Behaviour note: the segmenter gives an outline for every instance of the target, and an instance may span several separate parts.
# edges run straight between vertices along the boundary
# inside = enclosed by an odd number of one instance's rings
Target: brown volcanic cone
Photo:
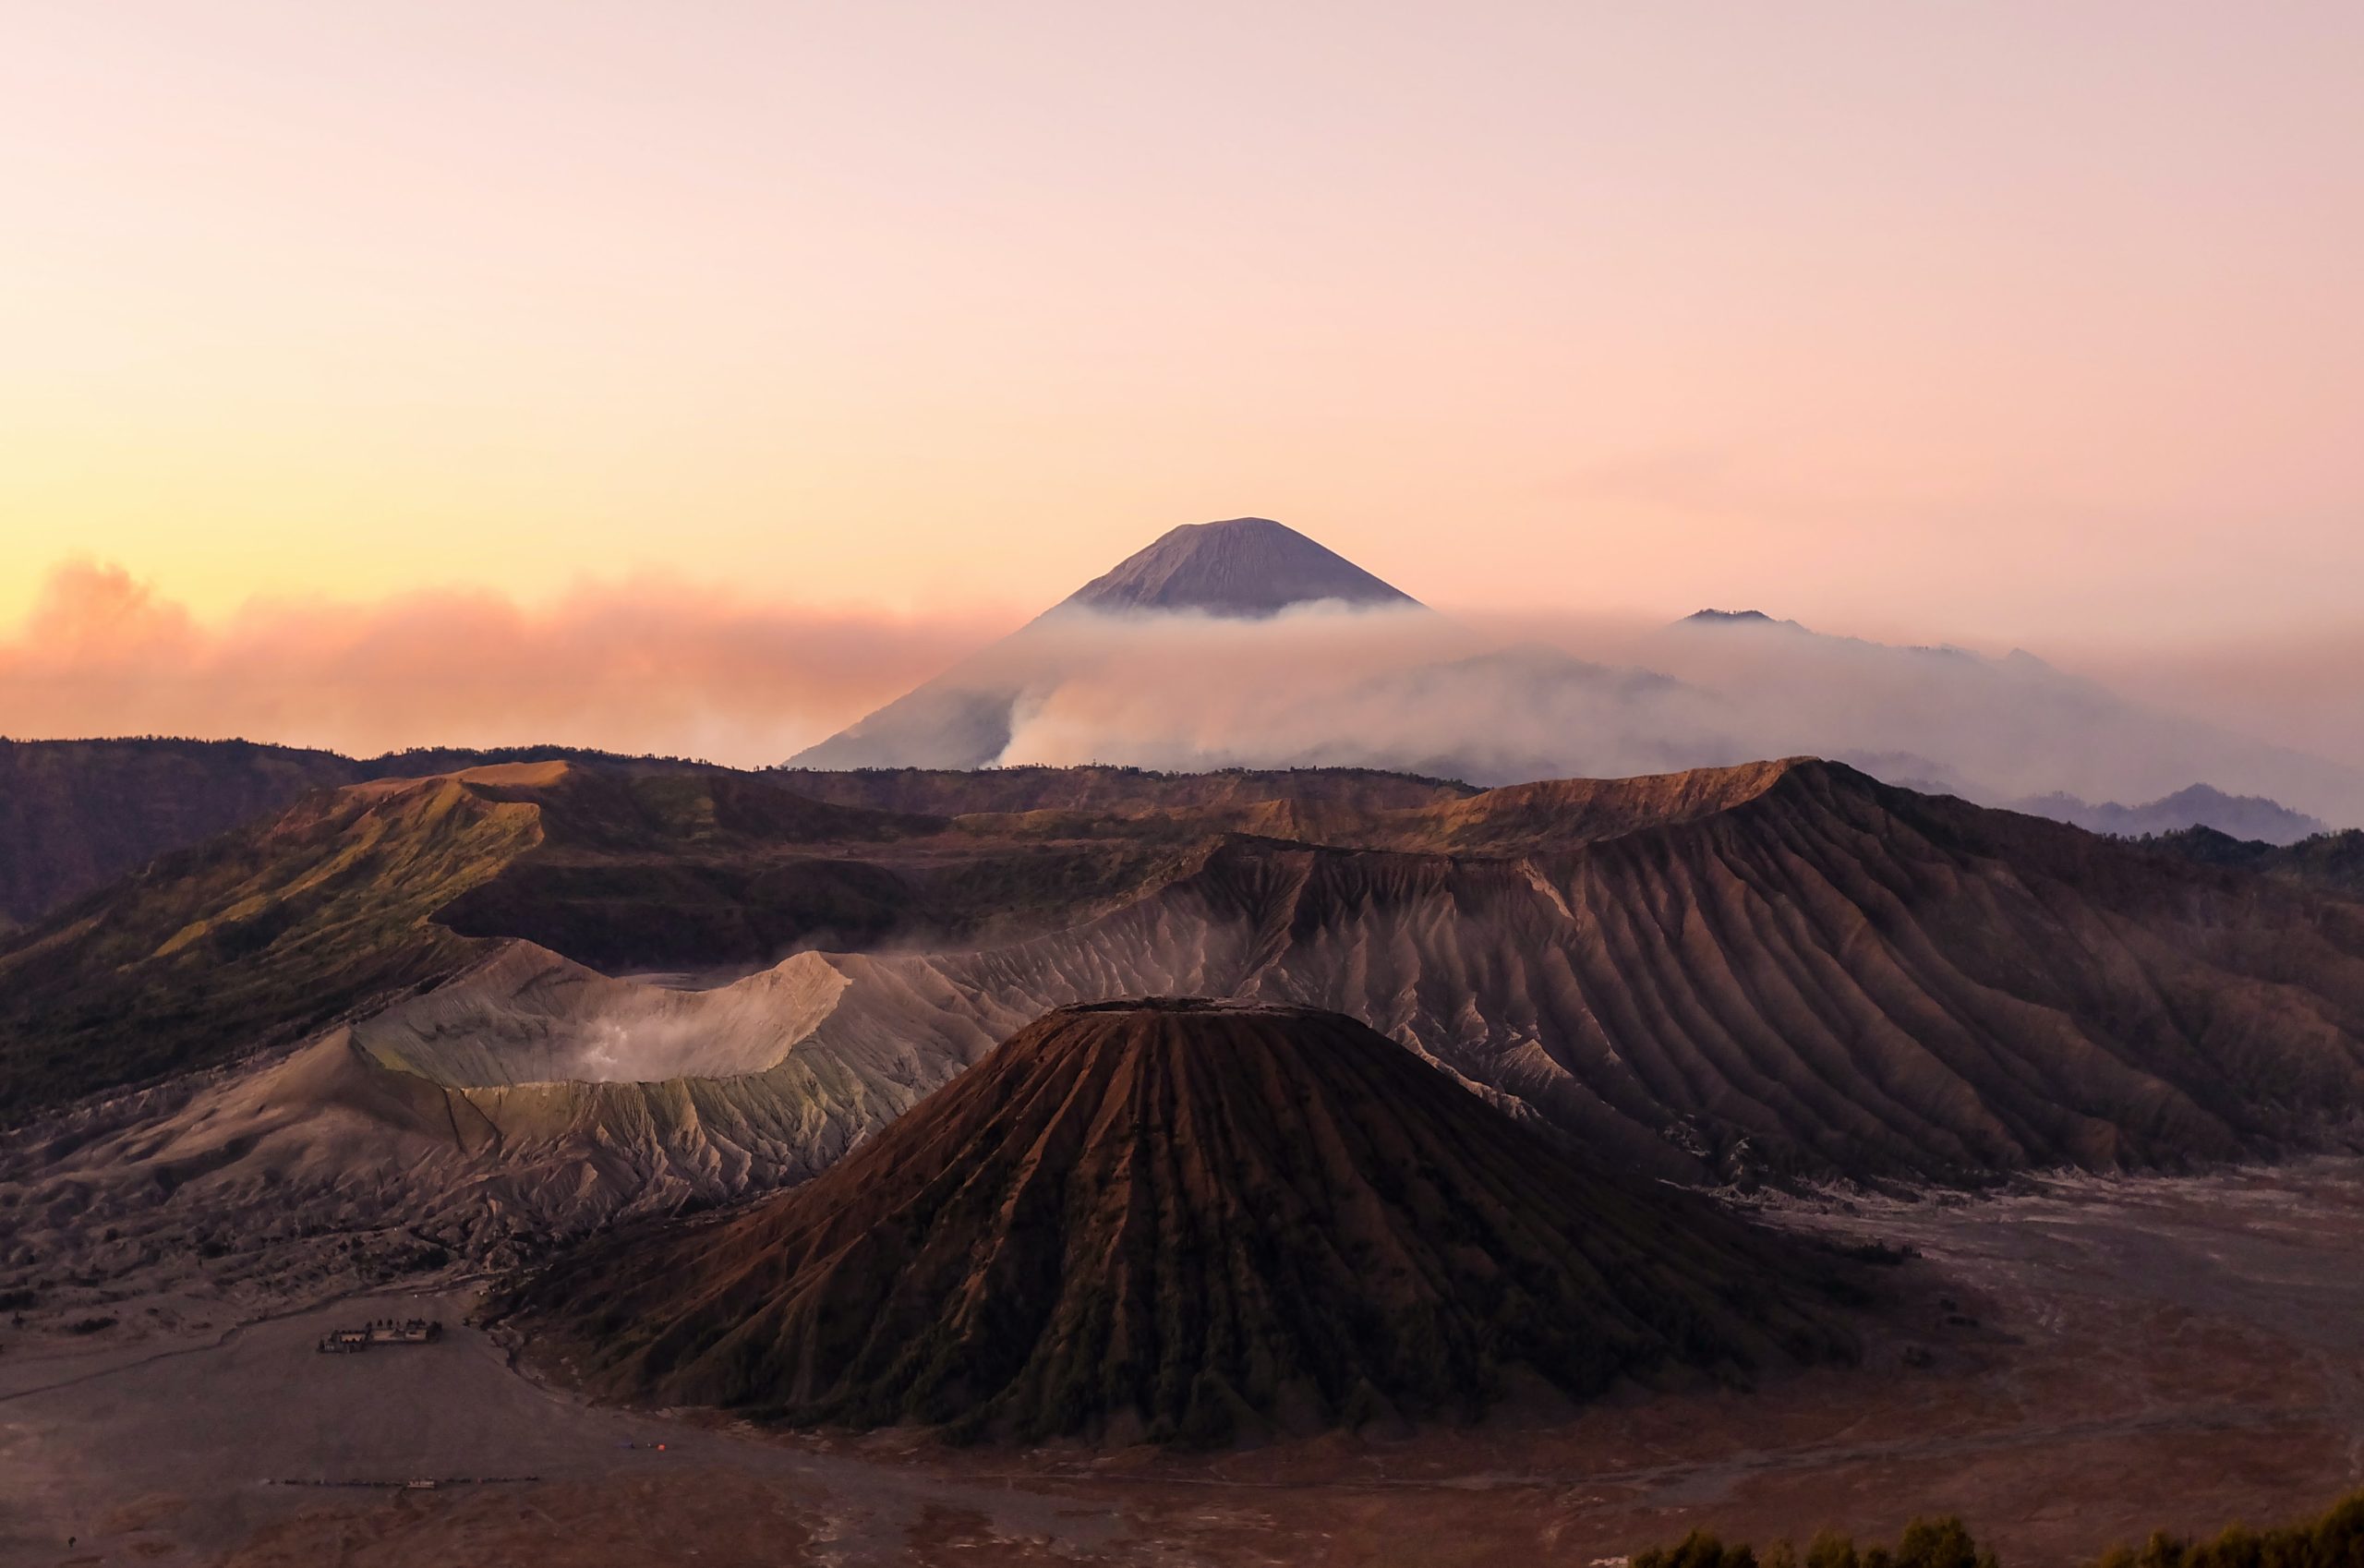
[[[1844,1356],[1848,1340],[1812,1305],[1823,1284],[1780,1247],[1687,1194],[1623,1182],[1502,1115],[1391,1041],[1341,1015],[1297,1007],[1155,999],[1062,1008],[1038,1020],[819,1179],[750,1211],[595,1248],[533,1279],[512,1302],[531,1332],[561,1345],[594,1389],[615,1395],[737,1407],[770,1419],[866,1427],[917,1420],[961,1437],[1082,1435],[1202,1442],[1272,1427],[1299,1429],[1384,1415],[1471,1417],[1522,1381],[1582,1399],[1622,1378],[1683,1369],[1732,1378],[1768,1361]]]

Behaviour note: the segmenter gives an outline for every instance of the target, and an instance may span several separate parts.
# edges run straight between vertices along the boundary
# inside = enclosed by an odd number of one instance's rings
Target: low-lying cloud
[[[1575,619],[1490,625],[1482,618],[1319,607],[1249,624],[1189,616],[1063,615],[1027,630],[975,672],[1015,695],[1006,763],[1115,761],[1174,768],[1341,763],[1405,768],[1493,783],[1549,776],[1631,774],[1802,754],[1844,758],[1894,780],[2004,803],[2060,790],[2093,801],[2146,802],[2201,781],[2234,793],[2265,794],[2339,824],[2364,822],[2364,772],[2262,733],[2171,706],[2155,688],[2142,701],[2021,652],[1996,658],[1956,648],[1888,646],[1767,621],[1646,626]],[[2293,700],[2278,729],[2302,730],[2307,704]],[[2319,673],[2298,690],[2335,690]],[[2222,677],[2230,691],[2261,676]],[[2203,685],[2185,659],[2184,683]]]
[[[493,591],[421,592],[369,602],[259,601],[211,625],[115,566],[77,561],[56,568],[26,621],[0,644],[0,733],[22,739],[151,733],[316,745],[361,755],[413,745],[481,746],[544,742],[701,757],[746,766],[773,763],[936,671],[1007,628],[1007,620],[966,616],[901,619],[868,612],[768,606],[663,579],[580,586],[546,607],[526,607]]]
[[[74,562],[54,573],[33,614],[0,648],[0,732],[19,737],[157,733],[271,740],[366,754],[408,745],[483,746],[551,742],[757,765],[778,761],[949,669],[942,692],[1007,716],[1007,763],[1116,762],[1170,769],[1344,764],[1404,768],[1492,783],[1550,776],[1617,776],[1805,753],[1851,760],[1893,780],[2006,803],[2060,790],[2092,801],[2148,802],[2197,782],[2272,798],[2340,826],[2364,824],[2364,636],[2298,637],[2220,647],[2090,646],[2071,656],[2081,674],[2032,657],[1884,645],[1767,621],[1679,624],[1310,606],[1260,621],[1059,610],[995,643],[1008,622],[984,614],[912,618],[763,605],[665,580],[587,585],[539,609],[487,591],[414,594],[371,603],[259,602],[211,626],[114,567]]]

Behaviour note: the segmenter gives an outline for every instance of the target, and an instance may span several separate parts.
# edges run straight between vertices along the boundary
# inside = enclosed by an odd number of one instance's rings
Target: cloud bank
[[[0,644],[0,735],[42,738],[153,733],[314,745],[363,755],[410,745],[482,746],[544,742],[693,756],[749,766],[775,762],[1004,631],[1008,623],[977,615],[904,620],[868,612],[772,607],[667,580],[583,585],[547,607],[525,607],[494,591],[416,592],[373,602],[255,601],[221,624],[207,624],[117,566],[77,561],[55,568],[26,621]]]
[[[1617,776],[1805,753],[1844,759],[1893,780],[2004,804],[2059,790],[2091,801],[2148,802],[2197,782],[2276,800],[2339,826],[2364,825],[2364,637],[2300,635],[2223,647],[2088,647],[2073,657],[2100,681],[2031,657],[1881,645],[1762,620],[1702,625],[1308,606],[1259,622],[1059,609],[995,642],[1007,624],[982,614],[901,619],[869,612],[779,608],[664,580],[587,585],[539,609],[488,592],[416,593],[368,603],[256,602],[221,624],[206,624],[117,567],[78,561],[54,571],[32,614],[0,646],[0,732],[20,738],[140,733],[246,737],[368,754],[408,745],[486,746],[549,742],[761,765],[778,761],[944,670],[923,726],[988,713],[1002,763],[1119,762],[1176,770],[1232,766],[1370,765],[1495,782],[1553,776]]]
[[[1959,648],[1891,646],[1762,620],[1651,626],[1574,620],[1489,624],[1484,618],[1321,607],[1251,624],[1186,615],[1106,617],[1062,611],[972,663],[964,678],[1012,706],[1005,763],[1114,761],[1172,768],[1330,764],[1396,767],[1494,783],[1569,775],[1616,776],[1803,754],[1841,758],[1898,782],[2006,804],[2059,790],[2091,801],[2148,802],[2201,781],[2237,794],[2264,794],[2338,824],[2364,823],[2364,771],[2168,703],[2174,689],[2212,690],[2189,655],[2141,700],[2020,651],[1998,658]],[[2296,732],[2348,688],[2325,676],[2321,647],[2292,645],[2280,718]],[[2225,694],[2273,681],[2279,665],[2252,649],[2249,666],[2215,676]]]

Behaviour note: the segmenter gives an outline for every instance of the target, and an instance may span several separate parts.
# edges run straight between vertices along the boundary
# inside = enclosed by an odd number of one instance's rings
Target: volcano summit
[[[869,1427],[915,1421],[959,1436],[1090,1437],[1190,1443],[1395,1417],[1467,1418],[1524,1386],[1582,1400],[1622,1380],[1680,1371],[1733,1380],[1769,1364],[1844,1357],[1851,1341],[1827,1314],[1817,1272],[1695,1196],[1618,1178],[1493,1108],[1393,1042],[1345,1016],[1297,1007],[1156,998],[1066,1007],[1045,1016],[815,1182],[729,1219],[598,1243],[525,1287],[525,1323],[612,1395],[724,1405],[790,1423]]]
[[[1293,608],[1329,602],[1358,609],[1423,609],[1417,600],[1297,531],[1269,519],[1247,517],[1176,527],[1078,590],[1016,633],[790,760],[790,766],[820,769],[885,766],[980,767],[998,761],[1010,742],[1019,706],[1065,680],[1074,649],[1055,643],[1052,633],[1073,623],[1133,615],[1198,615],[1219,621],[1260,621]]]

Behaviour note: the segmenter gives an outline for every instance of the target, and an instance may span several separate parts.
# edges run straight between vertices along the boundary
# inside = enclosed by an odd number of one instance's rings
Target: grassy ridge
[[[431,923],[432,912],[500,870],[539,840],[538,814],[532,805],[489,800],[452,779],[399,788],[368,787],[317,795],[263,828],[231,834],[169,856],[0,946],[0,1104],[16,1120],[99,1089],[142,1081],[300,1036],[373,998],[430,983],[464,966],[479,947]]]

